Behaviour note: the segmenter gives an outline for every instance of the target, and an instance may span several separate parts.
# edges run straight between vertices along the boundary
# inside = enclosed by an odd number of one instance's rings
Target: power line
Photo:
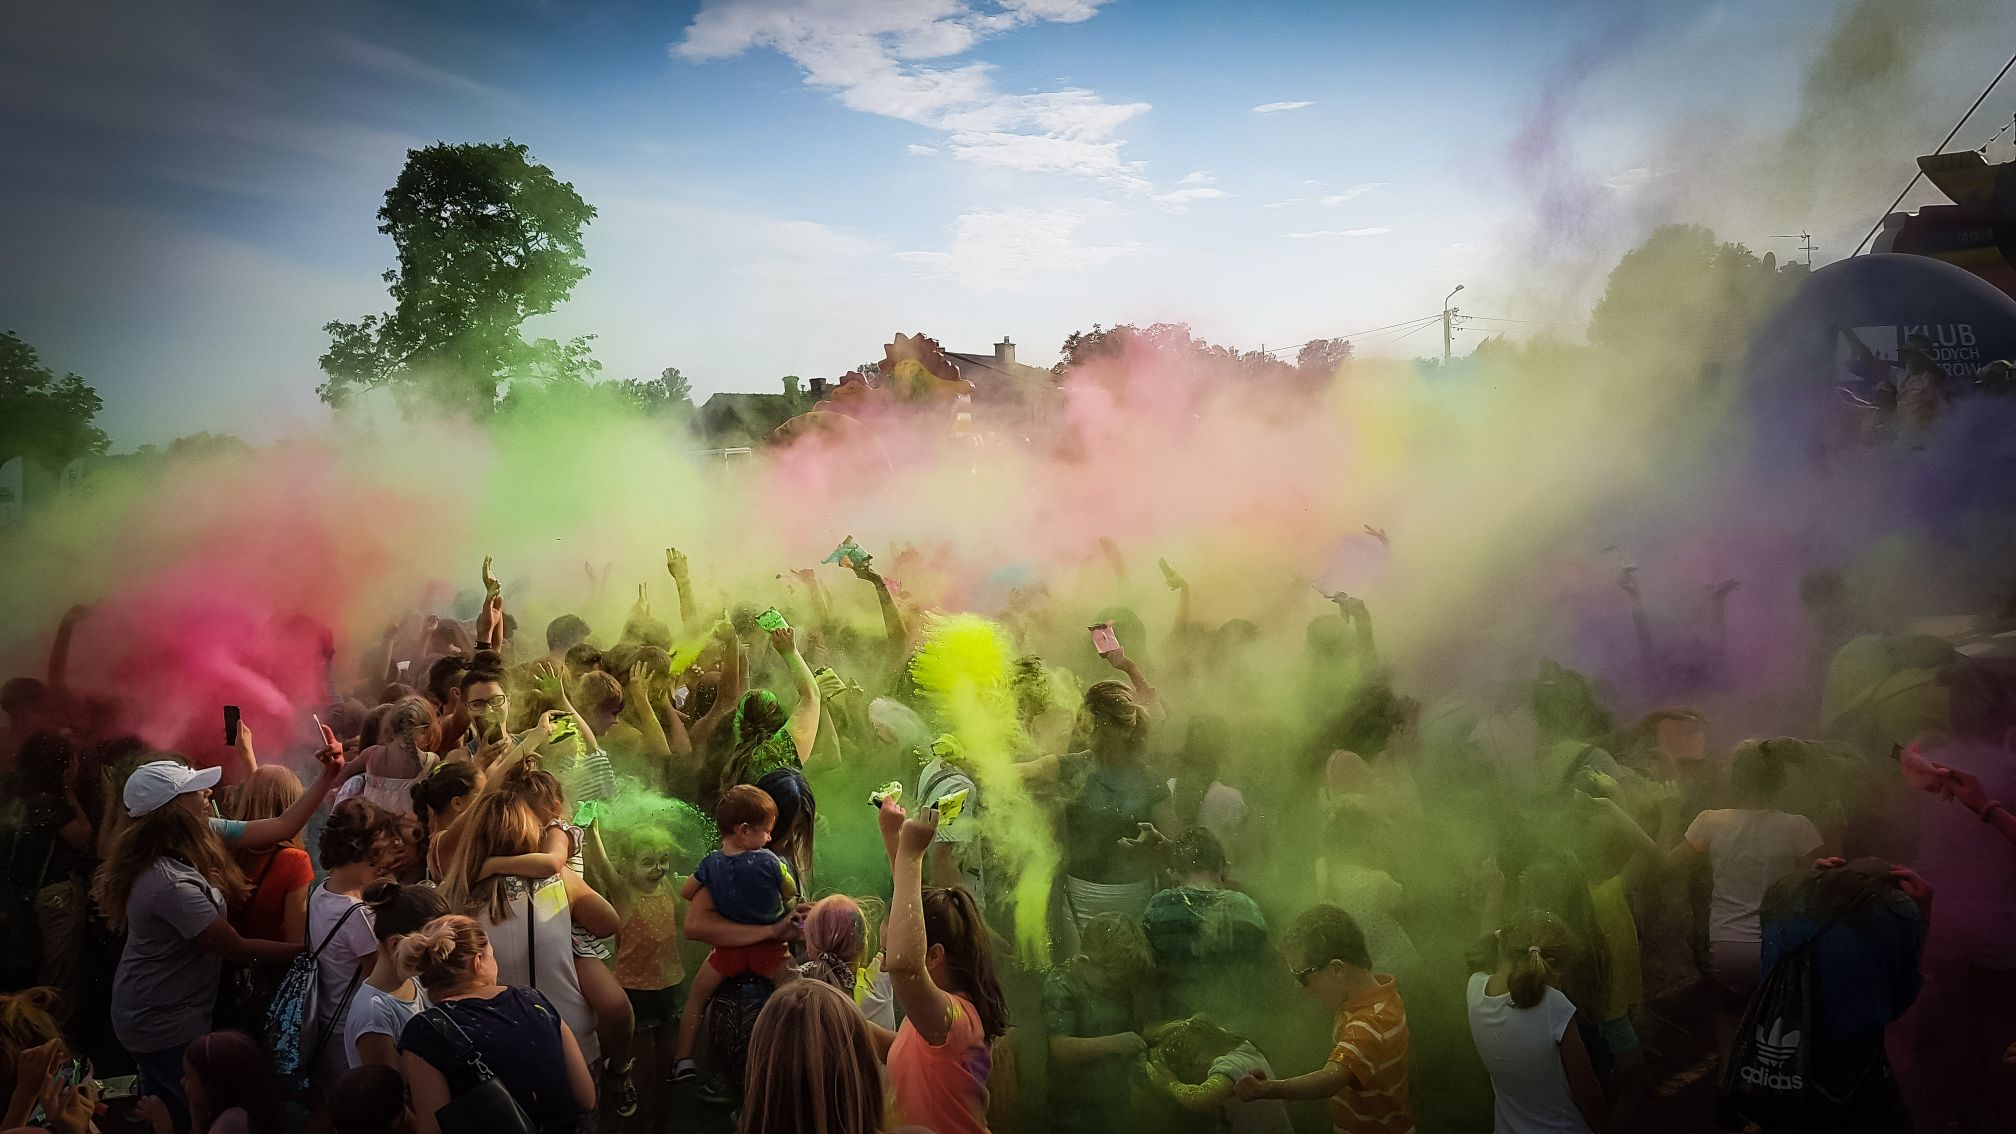
[[[1305,342],[1254,352],[1269,355],[1278,354],[1289,351],[1297,351],[1313,343],[1327,341],[1334,338],[1353,339],[1383,331],[1404,327],[1426,320],[1440,320],[1440,312],[1431,315],[1375,328],[1312,339]]]
[[[2016,64],[2016,55],[2012,55],[2009,60],[1956,123],[1952,129],[1932,153],[1943,153],[1948,145],[2003,78]],[[1923,169],[1918,169],[1889,207],[1881,214],[1876,222],[1851,253],[1851,257],[1861,254],[1862,250],[1881,228],[1884,219],[1894,212],[1923,175]]]

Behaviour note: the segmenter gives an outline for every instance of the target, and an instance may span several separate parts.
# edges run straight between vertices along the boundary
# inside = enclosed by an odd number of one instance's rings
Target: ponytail
[[[1506,971],[1512,1005],[1524,1009],[1538,1005],[1578,955],[1578,942],[1566,923],[1551,913],[1529,909],[1514,915],[1496,936],[1499,963]],[[1579,1010],[1598,1011],[1601,1005],[1576,1005]]]
[[[1530,945],[1524,952],[1511,958],[1507,977],[1512,1003],[1517,1008],[1530,1008],[1540,1003],[1551,986],[1551,973],[1541,949]]]

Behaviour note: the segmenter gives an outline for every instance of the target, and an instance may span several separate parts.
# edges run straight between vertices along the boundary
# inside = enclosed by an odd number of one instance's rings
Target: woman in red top
[[[315,873],[300,834],[268,849],[235,851],[236,859],[252,888],[247,897],[230,908],[229,921],[244,937],[304,944],[308,895]],[[294,773],[278,764],[259,766],[239,789],[229,817],[243,822],[280,816],[302,795],[303,787]]]

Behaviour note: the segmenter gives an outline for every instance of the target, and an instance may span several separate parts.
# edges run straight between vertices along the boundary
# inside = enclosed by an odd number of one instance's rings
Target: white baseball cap
[[[215,787],[221,779],[222,767],[195,769],[175,761],[162,760],[145,763],[136,768],[126,781],[123,797],[129,816],[138,817],[149,814],[181,795]]]

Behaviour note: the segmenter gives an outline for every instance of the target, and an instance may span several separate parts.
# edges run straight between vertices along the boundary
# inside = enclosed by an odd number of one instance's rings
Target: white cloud
[[[1201,200],[1218,199],[1230,196],[1226,191],[1213,187],[1189,187],[1154,195],[1149,199],[1154,203],[1172,212],[1187,212],[1190,203]]]
[[[833,90],[841,104],[858,111],[897,119],[946,133],[946,147],[954,158],[993,168],[1084,176],[1139,191],[1148,188],[1140,163],[1123,160],[1115,131],[1150,107],[1146,103],[1109,103],[1092,91],[1075,87],[1029,94],[1006,94],[994,87],[991,64],[933,66],[924,62],[963,55],[984,38],[1040,22],[1072,23],[1091,18],[1105,0],[999,0],[984,6],[976,0],[706,0],[672,53],[691,62],[727,58],[758,48],[775,49],[800,66],[808,84]]]
[[[1289,207],[1303,203],[1304,199],[1300,198],[1294,198],[1266,203],[1262,207],[1268,209],[1277,209]]]
[[[1266,114],[1298,110],[1314,105],[1312,101],[1281,101],[1261,104],[1251,108],[1252,113]]]
[[[1326,206],[1338,206],[1351,201],[1387,184],[1383,182],[1374,182],[1353,186],[1339,193],[1327,195],[1320,198],[1320,203]]]
[[[916,144],[911,144],[906,147],[906,153],[915,156],[937,156],[939,151],[932,146]]]
[[[1141,250],[1139,245],[1081,245],[1074,241],[1075,232],[1089,219],[1083,214],[1067,210],[1042,210],[1010,208],[966,213],[956,221],[950,247],[943,251],[913,251],[896,253],[895,259],[953,278],[971,288],[986,290],[1011,288],[1037,275],[1084,271]]]
[[[1388,234],[1395,230],[1388,227],[1377,226],[1340,230],[1317,230],[1289,233],[1288,236],[1293,239],[1352,238],[1372,237]]]
[[[1179,180],[1178,185],[1208,185],[1217,183],[1217,177],[1208,170],[1198,170],[1187,174]]]

